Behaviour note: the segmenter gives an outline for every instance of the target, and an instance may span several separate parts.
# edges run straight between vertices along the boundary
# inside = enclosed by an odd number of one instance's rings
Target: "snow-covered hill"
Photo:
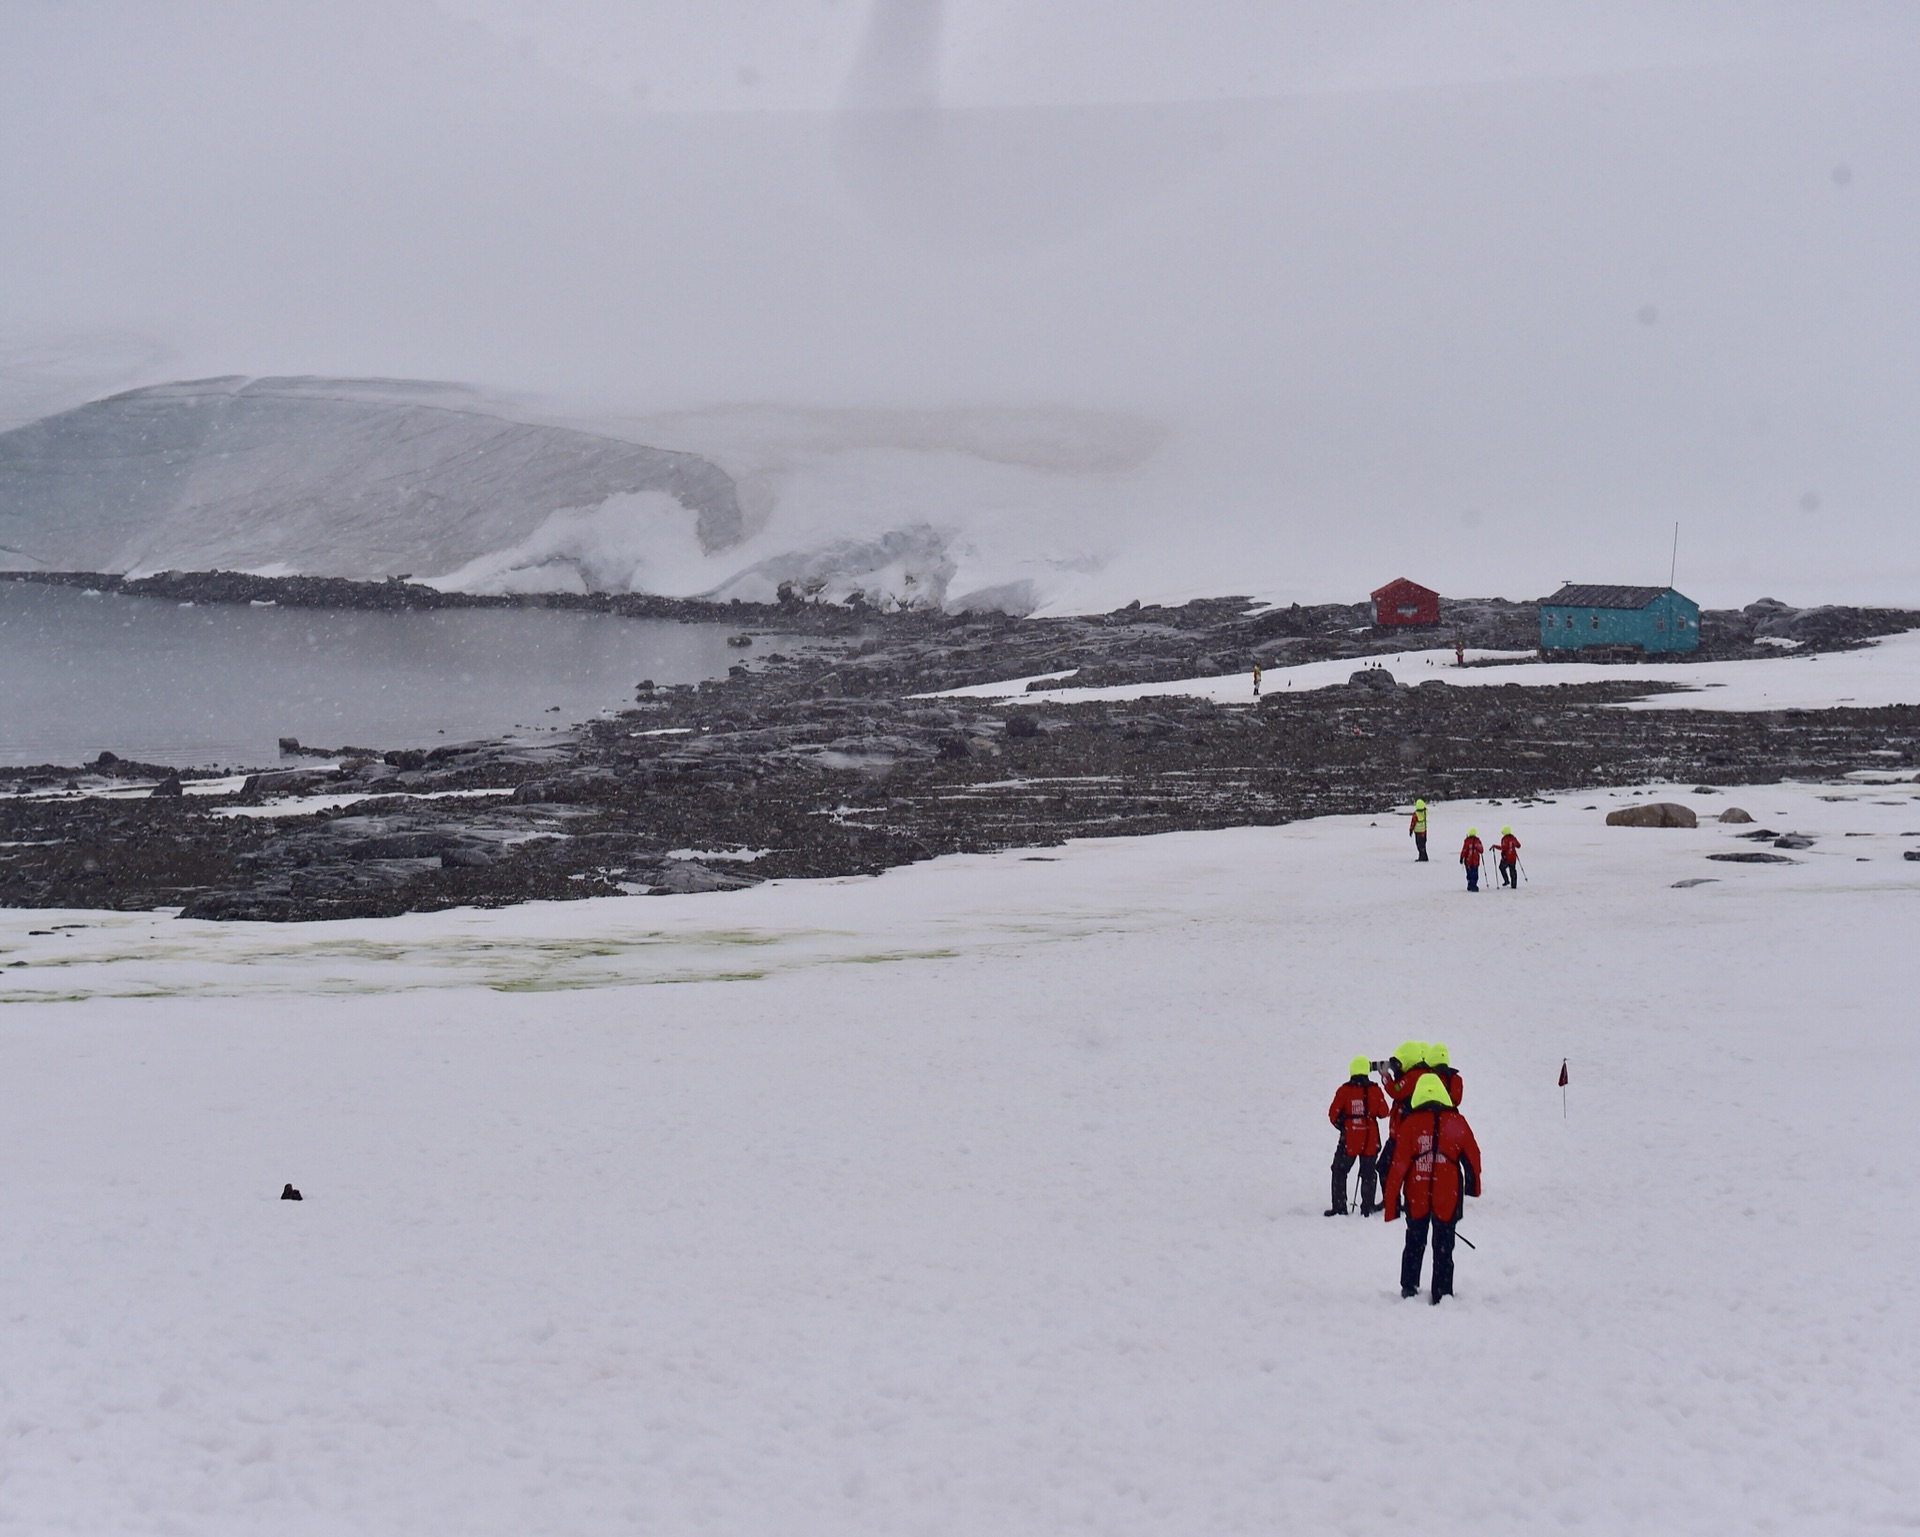
[[[374,578],[403,573],[492,572],[486,560],[506,548],[530,551],[555,514],[621,501],[625,519],[663,544],[694,542],[705,552],[737,545],[745,534],[734,486],[726,473],[704,458],[504,416],[452,387],[385,381],[223,378],[140,389],[81,406],[0,435],[0,562],[11,568],[131,571],[220,567]],[[593,549],[548,539],[546,584],[625,588],[640,578],[648,538],[629,538],[624,549]]]

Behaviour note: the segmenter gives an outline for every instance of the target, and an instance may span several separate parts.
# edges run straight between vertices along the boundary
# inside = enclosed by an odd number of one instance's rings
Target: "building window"
[[[1590,628],[1596,631],[1600,628],[1600,615],[1596,612],[1591,615],[1590,622]]]
[[[1665,617],[1656,617],[1656,632],[1665,632]]]
[[[1676,630],[1684,630],[1688,625],[1688,620],[1687,616],[1683,614],[1676,617]]]

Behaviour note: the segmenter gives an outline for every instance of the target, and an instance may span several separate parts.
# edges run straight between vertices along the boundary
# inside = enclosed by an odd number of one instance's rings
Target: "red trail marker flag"
[[[1558,1080],[1558,1086],[1562,1088],[1563,1094],[1563,1119],[1566,1115],[1566,1090],[1569,1080],[1568,1075],[1567,1060],[1563,1058]]]

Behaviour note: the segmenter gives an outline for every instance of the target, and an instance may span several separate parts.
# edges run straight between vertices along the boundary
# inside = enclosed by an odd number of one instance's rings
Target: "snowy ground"
[[[1619,664],[1586,662],[1540,664],[1533,654],[1467,649],[1466,660],[1480,665],[1459,667],[1452,648],[1385,654],[1363,663],[1350,658],[1267,670],[1262,684],[1265,695],[1310,691],[1346,683],[1360,666],[1378,664],[1412,686],[1433,679],[1455,686],[1485,687],[1516,683],[1527,686],[1630,681],[1684,685],[1685,691],[1635,702],[1635,709],[1705,709],[1743,711],[1920,703],[1920,631],[1899,633],[1856,650],[1820,653],[1785,651],[1778,657],[1740,661]],[[1209,698],[1224,703],[1251,703],[1253,696],[1250,672],[1151,683],[1074,689],[1068,672],[966,687],[935,696],[1069,703],[1177,696]],[[1028,683],[1058,678],[1061,687],[1028,693]]]
[[[1906,1003],[1915,995],[1920,789],[1889,782],[1658,794],[1818,836],[1791,867],[1712,863],[1741,828],[1606,829],[1604,791],[1533,806],[1435,805],[1435,864],[1414,866],[1399,814],[941,860],[866,879],[331,925],[222,927],[139,915],[0,913],[0,1041],[9,1092],[0,1187],[0,1526],[39,1533],[1152,1532],[1831,1532],[1912,1526],[1920,1514],[1916,1181],[1897,1119],[1920,1058]],[[1332,1138],[1323,1110],[1352,1053],[1382,1054],[1407,1033],[1448,1039],[1487,1160],[1487,1195],[1463,1226],[1458,1299],[1437,1310],[1397,1298],[1395,1230],[1322,1216]],[[1518,894],[1466,895],[1447,851],[1468,824],[1517,828],[1531,880]]]

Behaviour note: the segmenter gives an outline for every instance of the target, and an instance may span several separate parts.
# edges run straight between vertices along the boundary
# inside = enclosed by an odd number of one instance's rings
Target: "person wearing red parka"
[[[1408,1040],[1401,1043],[1384,1065],[1382,1076],[1385,1091],[1391,1102],[1390,1129],[1397,1128],[1409,1107],[1412,1094],[1428,1070],[1425,1064],[1425,1043]]]
[[[1477,891],[1480,872],[1484,855],[1484,846],[1475,829],[1470,828],[1462,846],[1459,862],[1465,868],[1468,891]]]
[[[1468,1195],[1478,1196],[1482,1192],[1481,1155],[1467,1119],[1454,1108],[1442,1078],[1429,1073],[1415,1090],[1409,1111],[1398,1130],[1392,1162],[1385,1179],[1384,1218],[1390,1222],[1406,1211],[1406,1236],[1401,1265],[1401,1296],[1408,1299],[1417,1293],[1430,1228],[1432,1232],[1434,1256],[1430,1300],[1433,1305],[1452,1293],[1455,1229]]]
[[[1458,1109],[1463,1102],[1464,1089],[1462,1075],[1450,1064],[1448,1047],[1442,1041],[1428,1044],[1426,1055],[1427,1070],[1438,1076],[1446,1087],[1453,1107]]]
[[[1503,828],[1497,847],[1499,856],[1498,867],[1502,888],[1518,888],[1518,860],[1521,843],[1509,826]]]
[[[1388,1102],[1380,1087],[1370,1080],[1371,1065],[1367,1057],[1355,1057],[1350,1064],[1350,1078],[1336,1090],[1327,1117],[1340,1133],[1332,1164],[1332,1204],[1324,1216],[1343,1215],[1347,1212],[1346,1180],[1356,1158],[1360,1164],[1361,1216],[1370,1216],[1376,1207],[1377,1159],[1382,1148],[1378,1120],[1389,1113]]]
[[[1390,1102],[1388,1135],[1383,1150],[1376,1159],[1376,1166],[1382,1177],[1391,1162],[1397,1130],[1410,1105],[1411,1096],[1428,1070],[1424,1065],[1425,1044],[1409,1040],[1402,1043],[1383,1066],[1381,1077],[1385,1093]]]

